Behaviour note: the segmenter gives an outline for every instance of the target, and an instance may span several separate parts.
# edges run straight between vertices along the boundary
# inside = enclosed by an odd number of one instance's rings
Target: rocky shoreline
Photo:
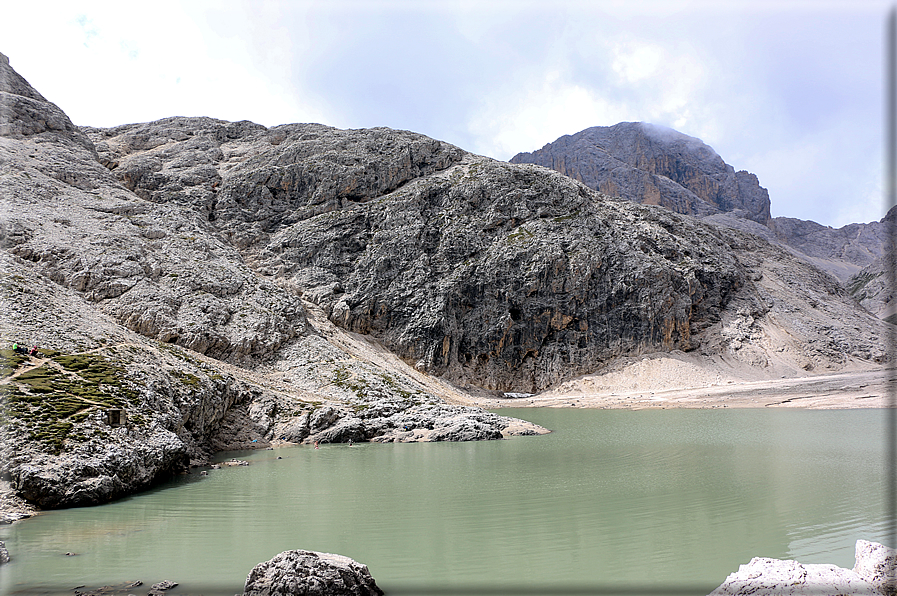
[[[893,596],[897,591],[897,552],[881,544],[858,539],[855,549],[855,567],[849,570],[828,564],[801,564],[796,561],[756,557],[729,576],[710,596],[787,596],[836,594],[840,596]]]
[[[803,596],[834,594],[841,596],[894,596],[897,592],[897,551],[875,542],[857,540],[855,566],[849,570],[828,564],[802,564],[796,561],[756,557],[726,578],[709,596]],[[302,550],[289,550],[257,565],[250,571],[244,584],[242,596],[289,596],[295,594],[316,594],[332,596],[383,596],[384,592],[376,583],[367,566],[342,555]],[[82,586],[74,590],[75,596],[122,596],[139,591],[141,580],[124,584],[90,588]],[[147,596],[161,596],[180,584],[167,580],[153,585],[147,592]],[[0,542],[0,565],[10,559]],[[182,593],[192,593],[190,586],[182,586]]]

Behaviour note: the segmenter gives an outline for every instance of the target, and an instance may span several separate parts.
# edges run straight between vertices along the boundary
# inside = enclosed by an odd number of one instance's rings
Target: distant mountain
[[[833,228],[811,221],[782,217],[773,218],[768,224],[778,240],[800,251],[814,264],[845,282],[862,269],[884,256],[884,249],[889,227],[886,217],[879,221],[867,223],[852,223],[839,228]]]
[[[667,128],[640,122],[625,122],[607,127],[593,127],[572,135],[564,136],[532,153],[519,153],[511,159],[510,163],[531,163],[554,169],[606,194],[645,204],[660,205],[678,213],[701,216],[722,212],[736,212],[749,219],[765,224],[770,220],[770,201],[767,191],[760,186],[756,176],[746,171],[736,171],[711,148],[700,140]]]
[[[868,286],[852,278],[863,273],[863,279],[882,278],[884,250],[888,229],[885,218],[877,222],[850,224],[836,229],[810,221],[784,217],[770,218],[770,197],[753,173],[738,171],[724,162],[714,150],[700,140],[668,128],[645,123],[624,122],[612,126],[589,128],[573,135],[566,135],[536,151],[519,153],[511,159],[510,163],[532,163],[553,169],[586,184],[591,188],[638,203],[660,205],[676,212],[704,218],[724,226],[748,231],[784,247],[853,288],[863,286],[863,304],[883,316],[893,313],[885,283],[873,283]]]

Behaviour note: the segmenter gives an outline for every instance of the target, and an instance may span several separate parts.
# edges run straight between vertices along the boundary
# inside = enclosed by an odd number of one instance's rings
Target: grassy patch
[[[534,236],[533,232],[522,226],[514,232],[508,234],[507,239],[509,242],[513,242],[524,241],[533,238]]]
[[[366,380],[359,378],[353,378],[347,369],[341,365],[335,369],[333,379],[333,384],[343,389],[352,391],[360,398],[366,397],[369,385]]]
[[[847,287],[849,294],[858,300],[862,300],[865,296],[858,296],[861,290],[871,281],[880,275],[869,272],[863,272],[854,277],[851,282]]]
[[[10,375],[23,363],[28,360],[28,357],[15,351],[11,349],[0,349],[0,376],[5,377]]]
[[[93,411],[124,408],[127,402],[136,398],[136,392],[128,388],[125,382],[126,369],[95,354],[58,354],[51,359],[57,366],[46,363],[20,375],[4,386],[0,398],[0,409],[5,418],[18,420],[28,432],[29,439],[40,443],[44,449],[52,453],[61,452],[68,437],[76,423],[83,422]]]
[[[553,218],[553,221],[558,223],[566,221],[573,219],[579,215],[579,211],[576,211],[567,215],[566,215]]]
[[[180,371],[174,370],[169,373],[176,378],[182,383],[187,386],[195,389],[199,387],[200,381],[198,377],[189,373],[185,373]]]

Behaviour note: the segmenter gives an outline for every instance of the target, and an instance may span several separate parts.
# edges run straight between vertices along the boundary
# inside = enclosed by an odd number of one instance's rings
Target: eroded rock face
[[[712,229],[662,210],[651,210],[597,195],[573,181],[546,170],[471,157],[439,176],[413,182],[373,203],[362,204],[293,224],[273,235],[261,267],[276,268],[321,305],[336,324],[351,331],[374,335],[406,360],[453,381],[492,389],[534,391],[585,371],[610,358],[639,349],[691,349],[692,331],[714,322],[733,294],[745,283],[744,272]]]
[[[383,592],[376,584],[367,567],[345,556],[301,550],[284,551],[269,561],[258,564],[249,574],[244,586],[244,596],[291,596],[297,594],[312,596],[382,596]]]
[[[784,217],[771,218],[769,196],[755,175],[742,171],[736,172],[709,147],[699,140],[665,128],[643,123],[621,123],[610,127],[595,127],[559,139],[532,153],[520,153],[511,159],[511,163],[533,163],[554,169],[605,193],[641,203],[661,205],[673,211],[705,218],[713,218],[724,214],[759,223],[764,228],[754,227],[752,232],[797,250],[809,262],[845,283],[862,269],[882,258],[888,231],[887,218],[877,222],[851,224],[835,229],[814,222]],[[872,303],[873,313],[879,304]]]
[[[759,186],[757,176],[745,171],[736,171],[700,140],[667,128],[649,124],[624,122],[610,127],[593,127],[572,135],[566,135],[532,153],[520,153],[511,158],[510,163],[533,163],[556,170],[607,194],[646,204],[660,205],[679,213],[702,216],[718,212],[739,212],[745,217],[764,224],[770,220],[770,203],[767,190]]]
[[[880,544],[859,540],[856,546],[856,564],[852,570],[825,564],[801,564],[796,561],[756,557],[730,576],[709,596],[774,596],[832,594],[847,596],[878,596],[894,594],[895,551]]]
[[[513,166],[468,154],[457,148],[413,133],[385,129],[342,131],[318,125],[293,125],[264,129],[250,124],[179,118],[90,132],[102,160],[129,189],[155,203],[190,205],[236,248],[257,273],[282,281],[322,307],[333,322],[350,331],[373,335],[416,367],[462,384],[498,390],[536,391],[566,378],[592,370],[603,361],[636,350],[691,349],[693,332],[713,324],[731,296],[744,285],[744,272],[711,229],[661,211],[646,211],[605,197],[540,168]],[[174,307],[163,303],[138,317],[123,306],[114,311],[140,333],[151,333],[173,319]]]

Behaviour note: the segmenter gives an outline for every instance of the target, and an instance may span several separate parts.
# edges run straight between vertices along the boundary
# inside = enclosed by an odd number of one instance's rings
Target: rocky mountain
[[[643,204],[660,205],[678,213],[700,216],[723,212],[738,212],[744,217],[765,224],[770,220],[770,202],[767,190],[761,187],[756,176],[746,171],[735,171],[733,167],[725,163],[715,151],[701,141],[668,128],[641,122],[624,122],[608,127],[593,127],[572,135],[566,135],[532,153],[519,153],[511,159],[510,163],[533,163],[556,170],[608,195],[621,197]]]
[[[35,356],[3,349],[1,472],[19,495],[46,508],[100,502],[139,490],[220,450],[289,442],[472,440],[546,431],[533,425],[461,405],[469,392],[534,392],[606,366],[618,358],[660,351],[687,350],[709,361],[777,376],[881,363],[887,354],[876,321],[832,278],[752,232],[610,197],[551,169],[493,161],[419,134],[388,129],[340,130],[314,123],[272,127],[204,118],[173,118],[106,129],[79,127],[28,85],[0,55],[0,257],[2,261],[2,339],[38,345]]]
[[[534,163],[556,170],[605,193],[640,203],[660,205],[676,212],[727,222],[728,226],[747,228],[773,242],[797,251],[807,261],[847,283],[864,268],[883,258],[885,241],[890,232],[885,218],[878,222],[852,224],[836,229],[809,221],[783,217],[771,218],[768,192],[760,186],[756,176],[745,171],[736,171],[722,160],[713,149],[697,139],[664,127],[643,123],[624,122],[613,126],[590,128],[573,135],[566,135],[531,153],[519,153],[511,159],[511,163]],[[883,288],[868,287],[864,295],[875,313],[889,310],[878,307],[889,300]],[[763,224],[768,230],[733,221],[732,216]],[[865,279],[874,273],[864,273]]]
[[[836,229],[810,221],[781,217],[774,218],[767,224],[774,233],[777,240],[800,251],[812,263],[845,282],[865,267],[884,257],[886,242],[889,235],[889,220],[893,219],[895,211],[893,208],[890,214],[878,222],[862,223],[853,223]]]
[[[889,265],[892,272],[894,265],[886,258],[882,256],[849,279],[847,286],[852,296],[869,311],[892,324],[897,324],[897,304],[894,300],[894,280],[888,274]]]

